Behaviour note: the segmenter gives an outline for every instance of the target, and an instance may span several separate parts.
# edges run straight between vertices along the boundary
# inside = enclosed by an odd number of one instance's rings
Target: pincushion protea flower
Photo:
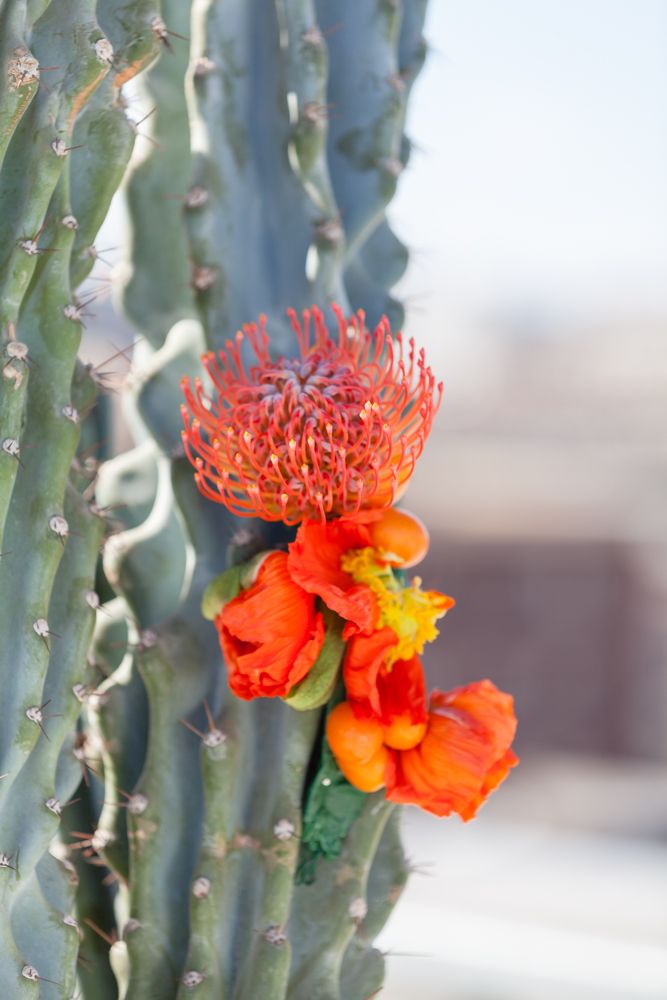
[[[334,305],[339,335],[332,339],[319,308],[304,310],[301,323],[293,310],[288,311],[299,345],[300,357],[271,359],[265,317],[244,327],[219,355],[208,354],[202,359],[215,390],[211,397],[197,378],[193,388],[186,377],[182,384],[187,406],[183,406],[185,452],[196,469],[195,480],[203,495],[225,505],[235,514],[294,524],[304,520],[355,515],[363,508],[388,508],[411,476],[441,400],[442,388],[411,339],[405,346],[400,334],[392,338],[388,321],[384,317],[372,333],[366,328],[362,311],[348,318]],[[254,354],[255,362],[248,364],[243,355],[246,342]]]

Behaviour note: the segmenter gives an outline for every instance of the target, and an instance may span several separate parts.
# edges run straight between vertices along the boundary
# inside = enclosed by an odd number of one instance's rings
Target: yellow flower
[[[435,623],[455,604],[453,599],[436,591],[425,591],[421,589],[421,579],[416,576],[408,586],[403,586],[396,578],[390,567],[378,561],[376,552],[372,547],[346,551],[341,560],[341,568],[353,578],[356,583],[368,586],[375,596],[378,608],[377,628],[390,627],[396,635],[399,642],[391,649],[387,662],[387,667],[399,660],[408,660],[417,654],[421,654],[426,643],[434,640],[439,633]]]

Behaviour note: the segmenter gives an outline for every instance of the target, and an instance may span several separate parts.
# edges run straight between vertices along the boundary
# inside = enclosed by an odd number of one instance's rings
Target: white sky
[[[667,2],[663,0],[432,0],[426,33],[433,51],[413,93],[408,132],[420,148],[404,177],[392,211],[398,233],[417,251],[403,290],[425,307],[444,299],[450,308],[518,312],[549,317],[608,316],[616,311],[667,314]]]

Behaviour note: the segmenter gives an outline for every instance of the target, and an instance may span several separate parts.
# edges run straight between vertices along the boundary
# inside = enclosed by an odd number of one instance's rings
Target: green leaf
[[[342,637],[344,622],[332,612],[324,610],[325,638],[319,655],[313,666],[305,678],[295,686],[284,700],[292,708],[298,711],[306,711],[318,708],[327,703],[333,695],[345,647]]]
[[[314,880],[318,857],[334,858],[339,855],[348,831],[361,812],[366,795],[349,784],[340,771],[326,741],[326,735],[323,735],[322,752],[320,767],[310,788],[304,813],[300,860],[297,875],[297,881],[308,884]]]
[[[241,589],[241,575],[246,566],[241,565],[232,567],[213,579],[206,588],[203,595],[201,607],[202,613],[205,618],[212,621],[219,614],[223,607],[238,595]]]
[[[261,551],[243,563],[235,564],[211,581],[204,592],[201,605],[201,610],[204,617],[209,620],[214,620],[224,606],[236,597],[242,589],[249,589],[255,582],[262,564],[275,550]]]

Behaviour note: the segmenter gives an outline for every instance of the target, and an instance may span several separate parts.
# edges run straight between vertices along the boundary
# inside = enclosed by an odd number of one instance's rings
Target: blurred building
[[[527,337],[510,327],[493,331],[473,356],[444,374],[449,388],[437,424],[412,484],[407,503],[426,520],[434,536],[431,552],[421,571],[426,580],[460,601],[442,624],[442,636],[428,651],[426,661],[431,683],[447,687],[487,675],[516,697],[520,725],[519,748],[633,756],[667,761],[667,456],[663,438],[667,420],[667,357],[661,325],[646,323],[632,329],[632,353],[628,353],[628,326],[567,330],[560,336]],[[465,369],[477,362],[480,378]],[[455,384],[465,374],[465,386]]]

